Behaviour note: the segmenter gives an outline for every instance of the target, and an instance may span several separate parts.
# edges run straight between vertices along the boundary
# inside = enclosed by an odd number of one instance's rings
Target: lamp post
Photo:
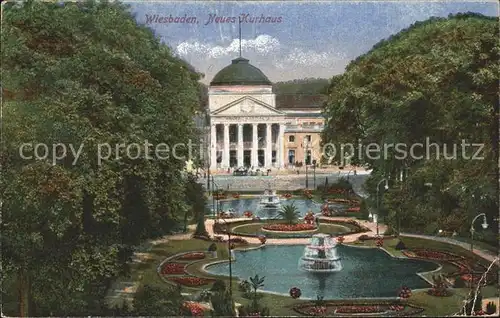
[[[481,224],[483,229],[487,229],[488,227],[488,225],[485,213],[481,213],[477,215],[476,215],[474,219],[472,220],[470,229],[471,237],[470,249],[472,254],[474,254],[473,249],[473,238],[475,230],[474,228],[474,224],[477,219],[482,216],[483,218],[483,223]],[[471,290],[473,287],[473,282],[474,284],[473,275],[474,270],[472,267],[471,272]]]
[[[385,185],[384,188],[386,191],[389,187],[388,185],[388,181],[385,177],[384,179],[380,180],[378,184],[377,185],[377,206],[376,225],[376,234],[379,235],[378,219],[378,215],[380,211],[380,200],[379,191],[381,183],[385,181]]]
[[[313,160],[313,165],[314,181],[314,188],[316,191],[316,175],[315,170],[316,172],[316,167],[317,161],[315,160]]]
[[[308,178],[308,152],[309,142],[306,138],[304,142],[302,145],[303,148],[305,148],[305,163],[306,181],[306,188],[307,190],[309,185]]]
[[[222,218],[218,218],[219,221],[223,221],[223,222],[226,226],[226,233],[228,236],[228,251],[229,271],[229,280],[230,278],[229,287],[229,291],[230,295],[231,303],[233,302],[232,285],[232,258],[231,239],[231,231],[230,231],[228,223]]]

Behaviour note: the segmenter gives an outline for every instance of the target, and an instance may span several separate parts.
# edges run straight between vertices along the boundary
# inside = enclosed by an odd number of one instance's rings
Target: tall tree
[[[43,315],[98,315],[104,311],[102,299],[111,280],[126,270],[126,263],[132,246],[146,239],[165,234],[188,208],[183,195],[185,181],[180,175],[186,161],[180,157],[188,154],[187,147],[178,147],[176,154],[171,153],[174,144],[187,145],[190,139],[194,140],[192,116],[199,105],[199,74],[193,72],[188,64],[172,55],[170,49],[158,41],[150,30],[137,24],[126,7],[119,3],[98,2],[56,3],[27,1],[4,6],[1,36],[4,110],[2,157],[2,282],[6,288],[7,314],[20,316]],[[49,153],[45,158],[20,158],[20,146],[26,143],[47,145]],[[56,144],[66,145],[67,156],[54,162],[52,152]],[[170,151],[157,152],[159,143],[168,144]],[[23,153],[32,156],[34,150],[27,147]],[[59,145],[55,153],[63,155],[63,147]],[[76,155],[71,153],[69,146],[81,151]],[[146,142],[152,145],[146,150]]]

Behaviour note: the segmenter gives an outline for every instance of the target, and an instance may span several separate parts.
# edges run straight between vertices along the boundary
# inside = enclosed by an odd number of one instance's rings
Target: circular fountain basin
[[[412,289],[429,288],[430,284],[416,273],[436,270],[440,266],[437,263],[419,260],[393,258],[384,251],[374,248],[363,248],[340,245],[336,246],[336,252],[342,263],[342,270],[335,272],[308,272],[300,270],[297,265],[298,260],[303,256],[305,245],[270,245],[263,248],[245,251],[235,251],[236,260],[232,264],[233,276],[243,279],[247,279],[257,274],[266,276],[264,291],[279,293],[288,295],[290,288],[295,286],[301,289],[303,297],[315,299],[318,294],[323,294],[326,299],[337,299],[375,297],[397,297],[397,292],[401,286],[405,285]],[[228,263],[220,263],[205,267],[208,272],[215,275],[228,275],[229,271]]]

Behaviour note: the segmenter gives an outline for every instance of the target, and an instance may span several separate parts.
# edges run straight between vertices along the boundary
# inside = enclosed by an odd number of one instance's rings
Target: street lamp
[[[317,160],[313,160],[312,163],[313,163],[313,167],[314,181],[314,188],[316,191],[316,168]]]
[[[385,190],[389,189],[388,182],[389,181],[385,178],[381,180],[380,180],[378,184],[377,185],[377,207],[376,224],[376,234],[379,235],[378,218],[378,214],[380,211],[379,212],[380,201],[379,194],[380,184],[385,181],[385,185],[384,188]]]
[[[308,180],[308,160],[306,160],[310,157],[308,157],[309,141],[306,139],[304,139],[304,143],[301,145],[304,149],[305,147],[305,162],[306,180],[306,184],[305,186],[307,190],[309,185]]]
[[[471,243],[470,245],[471,253],[474,254],[473,249],[473,238],[475,230],[474,227],[474,223],[478,218],[482,216],[483,218],[483,223],[481,224],[483,229],[487,229],[488,227],[488,225],[485,213],[480,213],[472,220],[470,229],[471,237]],[[473,278],[473,269],[471,269],[471,289],[473,286],[474,281]]]
[[[223,222],[226,226],[226,233],[228,236],[228,251],[229,271],[229,291],[230,295],[231,303],[233,303],[232,284],[232,257],[231,238],[231,231],[230,231],[228,223],[222,218],[218,218],[218,222],[223,221]]]

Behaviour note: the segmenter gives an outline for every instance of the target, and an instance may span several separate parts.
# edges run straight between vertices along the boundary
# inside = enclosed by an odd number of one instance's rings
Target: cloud
[[[219,58],[229,56],[234,56],[234,54],[239,52],[239,39],[235,39],[226,46],[201,43],[196,41],[192,42],[183,42],[176,46],[177,53],[181,56],[188,56],[194,54],[202,54],[209,58]],[[254,39],[242,39],[241,45],[243,50],[247,52],[250,51],[263,55],[271,54],[271,53],[279,51],[280,47],[280,42],[272,36],[263,34],[258,36]]]

